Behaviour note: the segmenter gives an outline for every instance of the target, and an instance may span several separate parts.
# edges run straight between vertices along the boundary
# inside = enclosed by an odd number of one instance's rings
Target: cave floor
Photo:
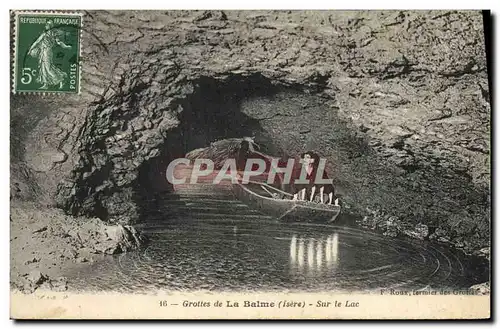
[[[40,287],[46,289],[65,290],[67,281],[62,274],[72,268],[86,267],[95,262],[109,256],[94,253],[90,248],[84,247],[81,241],[75,238],[75,234],[81,226],[77,219],[66,216],[56,209],[47,208],[30,202],[22,202],[16,201],[11,203],[10,230],[10,277],[11,287],[30,292]],[[95,230],[100,229],[96,225]]]

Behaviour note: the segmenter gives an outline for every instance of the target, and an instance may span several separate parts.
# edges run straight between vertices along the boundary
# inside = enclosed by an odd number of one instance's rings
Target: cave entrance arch
[[[179,126],[168,133],[161,151],[160,155],[142,164],[139,171],[138,198],[138,203],[148,200],[154,200],[159,194],[170,193],[173,189],[166,179],[165,173],[169,163],[174,159],[183,157],[190,151],[208,146],[213,142],[223,139],[231,138],[254,137],[256,143],[261,146],[263,152],[280,156],[284,152],[274,143],[270,134],[262,127],[259,119],[248,115],[242,111],[242,103],[246,100],[254,98],[263,98],[272,103],[276,94],[283,92],[288,88],[274,85],[260,74],[247,77],[234,77],[221,81],[213,78],[203,77],[194,82],[194,88],[193,93],[179,104],[182,109],[178,117],[180,122]]]

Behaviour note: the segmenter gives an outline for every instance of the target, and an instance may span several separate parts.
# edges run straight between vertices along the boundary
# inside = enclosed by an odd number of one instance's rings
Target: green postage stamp
[[[13,68],[13,93],[79,93],[80,87],[81,64],[80,59],[82,20],[82,14],[76,13],[20,11],[14,13],[14,45]]]

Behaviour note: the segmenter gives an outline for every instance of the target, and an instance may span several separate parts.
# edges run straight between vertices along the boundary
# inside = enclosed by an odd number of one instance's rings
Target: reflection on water
[[[323,271],[332,272],[337,268],[339,259],[338,252],[339,245],[338,240],[338,233],[334,233],[327,236],[315,238],[297,238],[296,234],[293,235],[290,241],[290,274],[299,274],[301,275],[305,273],[312,276],[317,275],[323,275]],[[307,249],[307,253],[303,252],[306,247]]]
[[[66,274],[70,280],[70,289],[103,290],[116,290],[126,292],[148,291],[161,289],[176,290],[209,290],[226,291],[245,290],[332,291],[369,291],[380,292],[379,288],[419,289],[427,287],[442,288],[463,288],[479,282],[488,280],[487,267],[437,245],[418,241],[394,239],[358,229],[328,225],[280,223],[262,220],[194,219],[182,218],[176,221],[163,221],[151,222],[145,230],[152,240],[146,250],[119,255],[80,270]]]

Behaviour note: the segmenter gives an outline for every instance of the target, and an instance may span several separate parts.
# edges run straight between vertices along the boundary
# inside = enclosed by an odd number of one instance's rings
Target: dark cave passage
[[[144,200],[155,200],[157,195],[172,192],[173,188],[166,179],[165,173],[169,163],[174,159],[183,157],[190,151],[208,146],[213,142],[224,139],[233,138],[252,137],[265,153],[281,156],[283,152],[274,142],[271,134],[262,127],[259,119],[253,117],[242,111],[242,104],[249,99],[263,99],[270,104],[276,101],[274,96],[285,91],[284,87],[276,86],[260,75],[255,75],[247,78],[235,77],[222,82],[212,78],[201,78],[194,83],[194,93],[179,104],[182,110],[179,116],[180,125],[176,128],[169,131],[158,156],[142,164],[140,168],[138,183],[136,190],[139,208],[149,207],[150,202],[144,202]],[[146,209],[143,213],[149,213],[150,209]]]
[[[334,164],[355,161],[359,155],[368,151],[366,142],[358,137],[342,122],[338,119],[336,111],[331,108],[328,100],[304,88],[276,85],[258,73],[248,77],[234,76],[225,80],[204,77],[193,82],[193,93],[178,103],[181,110],[178,116],[179,124],[176,128],[169,130],[160,151],[159,155],[141,164],[135,191],[136,204],[139,210],[139,221],[143,221],[153,208],[158,208],[157,199],[173,192],[173,188],[166,178],[166,170],[172,160],[183,157],[192,150],[206,147],[219,140],[231,138],[253,137],[263,153],[279,157],[295,157],[307,150],[314,150]],[[334,171],[349,170],[347,166],[332,166],[327,162],[327,172],[334,173],[334,181],[342,193],[342,188],[351,184],[344,173],[336,176]]]
[[[221,83],[214,79],[202,78],[197,83],[193,95],[182,105],[184,109],[180,117],[181,125],[180,127],[184,154],[194,149],[208,146],[212,142],[222,139],[230,138],[255,137],[257,141],[265,145],[271,145],[272,142],[257,120],[249,116],[241,111],[241,104],[246,99],[259,97],[270,98],[281,90],[277,87],[272,85],[269,81],[259,76],[254,76],[244,80],[234,79]]]

